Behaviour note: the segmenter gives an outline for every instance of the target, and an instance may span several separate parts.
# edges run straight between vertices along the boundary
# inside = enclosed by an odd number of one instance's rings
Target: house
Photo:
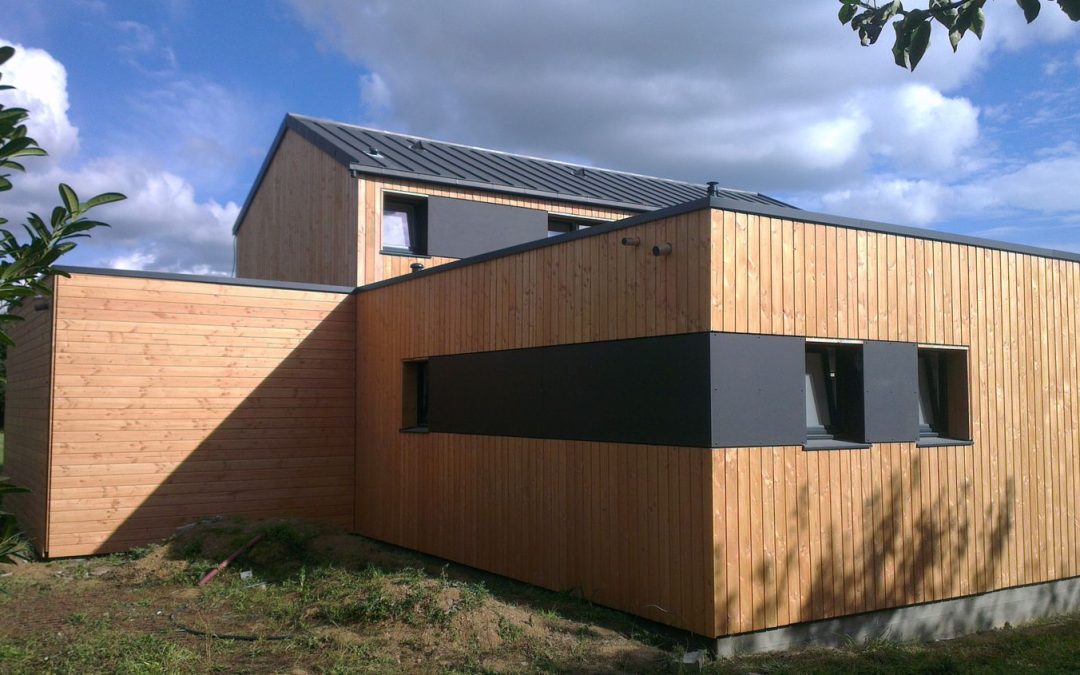
[[[719,640],[719,650],[757,649],[838,635],[936,637],[1080,606],[1080,371],[1080,255],[803,211],[765,196],[581,167],[289,115],[236,223],[236,279],[70,268],[40,312],[28,307],[9,354],[8,470],[35,493],[10,500],[44,556],[113,552],[170,534],[177,526],[208,515],[299,516],[329,521],[371,537],[595,601]]]

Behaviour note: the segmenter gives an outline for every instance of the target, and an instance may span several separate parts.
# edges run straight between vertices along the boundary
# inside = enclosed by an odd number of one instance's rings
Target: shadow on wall
[[[829,504],[803,481],[787,517],[799,522],[800,544],[789,545],[785,557],[774,565],[758,562],[753,569],[755,588],[788,590],[793,574],[809,592],[791,609],[792,623],[819,620],[982,593],[1021,582],[1004,583],[1006,547],[1014,527],[1015,482],[1011,476],[980,515],[974,511],[971,480],[957,480],[952,484],[928,482],[924,456],[912,455],[906,468],[892,470],[885,490],[877,488],[853,506],[844,525],[831,522],[820,527],[820,546],[803,546],[812,500],[823,499],[822,511],[835,513],[835,504]],[[971,597],[964,606],[950,606],[928,622],[912,622],[913,617],[900,614],[859,616],[840,623],[829,621],[800,625],[795,641],[820,643],[873,639],[933,639],[1003,625],[998,613]],[[763,624],[767,612],[775,613],[775,597],[755,595],[753,605],[755,629]],[[740,636],[739,652],[774,647],[767,632]],[[1037,600],[1049,613],[1077,600],[1056,597],[1056,591],[1047,587]],[[810,548],[809,583],[805,581],[806,565],[800,569],[800,548]],[[731,617],[737,610],[738,597],[728,596],[726,605],[717,609]]]
[[[55,557],[120,551],[169,536],[180,526],[213,516],[300,517],[352,528],[355,415],[355,303],[350,297],[320,318],[291,323],[285,319],[266,329],[266,319],[245,322],[243,307],[222,331],[220,326],[194,326],[197,316],[179,327],[148,323],[120,336],[103,332],[100,347],[58,353],[58,385],[49,555]],[[126,362],[116,360],[115,343],[133,352]],[[109,321],[94,321],[95,331],[111,331]]]

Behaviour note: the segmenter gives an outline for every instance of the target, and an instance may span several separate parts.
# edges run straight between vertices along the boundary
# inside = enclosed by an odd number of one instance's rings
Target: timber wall
[[[704,331],[709,328],[709,213],[702,211],[445,270],[358,293],[358,404],[356,529],[360,533],[557,590],[577,590],[593,601],[705,634],[712,629],[711,475],[709,449],[434,433],[401,433],[402,360],[414,357]],[[671,241],[691,264],[680,264],[648,254],[651,245]],[[642,246],[634,248],[619,245],[622,236],[641,236]]]
[[[211,515],[308,517],[351,528],[353,495],[355,316],[354,299],[349,294],[77,273],[58,281],[56,313],[50,512],[47,554],[55,557],[116,551],[168,536],[177,526]]]
[[[23,317],[24,321],[6,323],[6,329],[15,344],[7,349],[5,362],[7,379],[6,388],[4,465],[2,474],[9,476],[14,484],[32,490],[27,494],[15,494],[5,497],[3,507],[16,515],[19,525],[37,548],[41,549],[47,537],[47,501],[49,493],[49,452],[53,362],[54,298],[48,298],[49,309],[40,311],[33,310],[34,299],[30,298],[12,312]]]
[[[357,182],[340,163],[292,131],[286,131],[268,165],[236,236],[236,277],[352,286],[356,285],[358,201]]]
[[[712,300],[710,324],[713,330],[838,338],[892,340],[968,347],[972,445],[930,448],[909,443],[877,444],[867,450],[804,451],[801,447],[719,449],[711,451],[716,616],[712,633],[722,635],[871,610],[973,594],[1080,574],[1080,374],[1077,367],[1080,266],[1074,262],[979,247],[713,210],[711,242]]]

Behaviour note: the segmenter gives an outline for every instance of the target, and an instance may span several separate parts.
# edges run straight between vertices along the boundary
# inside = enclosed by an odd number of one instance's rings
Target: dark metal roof
[[[502,152],[290,114],[285,119],[273,146],[238,217],[234,233],[242,220],[269,161],[286,130],[292,130],[333,157],[349,169],[358,173],[435,183],[641,212],[675,205],[706,196],[707,186]],[[789,207],[785,203],[758,193],[718,188],[718,196],[751,204]]]
[[[99,275],[188,282],[304,291],[313,291],[346,294],[352,294],[356,287],[286,281],[240,278],[230,276],[202,275],[135,270],[127,270],[63,265],[55,268],[59,272],[70,274],[78,274]]]

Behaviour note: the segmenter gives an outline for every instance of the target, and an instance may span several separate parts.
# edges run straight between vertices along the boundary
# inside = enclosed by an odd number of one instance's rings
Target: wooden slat
[[[77,275],[59,281],[56,314],[54,404],[56,412],[51,428],[52,449],[49,553],[54,556],[99,553],[143,543],[162,534],[163,522],[190,521],[208,515],[303,515],[339,523],[353,508],[352,473],[355,449],[355,298],[349,295],[95,275]]]

